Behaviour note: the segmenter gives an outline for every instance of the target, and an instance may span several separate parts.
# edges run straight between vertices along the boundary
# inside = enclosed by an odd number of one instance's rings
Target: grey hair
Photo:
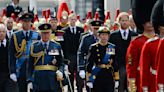
[[[5,25],[6,24],[0,23],[0,29],[5,29],[3,30],[7,31],[7,29]]]

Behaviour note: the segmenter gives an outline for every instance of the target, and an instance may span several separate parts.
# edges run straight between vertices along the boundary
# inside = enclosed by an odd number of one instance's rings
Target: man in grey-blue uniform
[[[37,32],[33,32],[31,29],[31,21],[33,18],[34,17],[30,14],[26,12],[27,13],[23,13],[19,18],[21,21],[22,19],[22,30],[18,31],[14,33],[13,34],[10,40],[9,47],[9,65],[10,77],[13,81],[18,83],[19,91],[20,92],[27,92],[27,63],[29,60],[30,46],[34,41],[39,40],[40,40],[40,36]]]
[[[41,24],[38,28],[41,33],[41,40],[32,44],[30,51],[29,71],[29,78],[32,82],[34,90],[34,92],[60,92],[59,89],[61,85],[61,81],[63,78],[63,58],[61,52],[61,48],[60,44],[54,41],[50,41],[51,29],[51,25],[47,23],[43,23],[45,24]]]
[[[78,64],[77,62],[79,75],[83,80],[85,78],[85,74],[86,66],[88,63],[89,62],[86,62],[87,57],[90,45],[96,43],[98,40],[98,28],[104,23],[100,20],[94,20],[90,22],[90,23],[92,30],[93,31],[91,31],[86,34],[82,36],[82,40],[81,40],[77,55],[78,55],[77,59],[78,61],[77,60]],[[87,91],[89,92],[89,88],[86,86]]]

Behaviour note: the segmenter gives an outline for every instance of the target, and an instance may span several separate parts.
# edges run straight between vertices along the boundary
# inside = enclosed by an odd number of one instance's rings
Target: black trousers
[[[27,92],[27,84],[28,84],[25,77],[19,77],[18,80],[18,84],[19,92]]]
[[[114,81],[112,71],[107,69],[101,69],[96,76],[96,78],[93,85],[93,91],[91,92],[114,92]]]
[[[119,79],[120,77],[119,84],[119,89],[118,87],[119,92],[125,92],[125,90],[128,92],[127,83],[127,78],[126,67],[120,67],[119,70]]]
[[[79,73],[77,71],[77,55],[76,54],[74,55],[69,55],[68,58],[70,61],[70,63],[68,67],[69,71],[71,74],[69,77],[70,77],[70,79],[73,91],[74,92],[74,79],[76,79],[77,92],[78,91],[79,92],[83,92],[84,82],[79,75]],[[75,77],[74,73],[75,75],[76,73],[76,78]]]
[[[17,83],[13,81],[9,78],[9,75],[4,74],[0,73],[0,92],[18,92]]]

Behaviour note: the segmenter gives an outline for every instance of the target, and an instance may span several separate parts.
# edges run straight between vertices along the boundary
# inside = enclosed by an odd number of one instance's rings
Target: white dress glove
[[[80,70],[79,75],[83,80],[85,77],[85,71],[84,70]]]
[[[86,84],[89,88],[93,88],[93,83],[91,82],[87,82],[87,84]]]
[[[32,82],[29,82],[27,86],[28,90],[28,92],[30,92],[31,89],[33,89],[33,85]]]
[[[119,81],[115,81],[115,88],[118,88],[119,86]]]
[[[68,65],[65,65],[64,68],[64,72],[66,76],[67,78],[69,74],[70,75],[71,74],[68,69]]]
[[[58,77],[63,78],[63,73],[59,70],[57,70],[56,73]]]
[[[17,78],[15,73],[11,73],[13,74],[10,74],[10,79],[11,79],[15,82],[17,82]]]

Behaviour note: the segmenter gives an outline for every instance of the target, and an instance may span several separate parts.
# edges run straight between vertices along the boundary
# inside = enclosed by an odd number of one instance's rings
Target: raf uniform
[[[88,61],[89,63],[87,67],[87,81],[93,83],[93,92],[114,92],[114,80],[119,80],[119,75],[118,71],[117,62],[115,60],[115,45],[114,45],[110,43],[105,44],[107,45],[102,45],[98,42],[96,43],[91,45],[91,47],[89,51],[89,56]],[[102,34],[100,33],[106,33],[110,34],[109,30],[104,30],[104,29],[99,31],[100,35]],[[94,66],[96,67],[93,67]]]
[[[94,33],[88,32],[87,34],[83,35],[80,43],[77,55],[78,55],[77,58],[77,62],[79,74],[80,76],[80,72],[87,70],[86,69],[86,65],[89,63],[85,61],[87,61],[87,57],[90,45],[95,43],[99,40],[98,39],[97,37],[92,34]],[[100,27],[101,26],[103,22],[99,21],[92,21],[90,24],[95,27],[96,25],[96,27]],[[87,86],[87,90],[90,90],[88,88]],[[85,76],[84,74],[83,76]]]
[[[82,40],[81,39],[80,45],[78,51],[78,60],[79,64],[77,65],[79,65],[79,69],[81,70],[85,70],[87,62],[86,61],[86,57],[87,57],[90,45],[96,43],[98,40],[98,38],[94,36],[92,32],[88,32],[90,33],[83,35]],[[93,26],[100,27],[101,26],[103,22],[99,21],[92,21],[90,24]]]
[[[37,40],[40,40],[40,35],[36,32],[30,30],[28,31],[21,30],[19,31],[18,31],[14,33],[13,34],[10,41],[9,46],[9,53],[10,51],[9,55],[10,59],[9,57],[9,66],[10,74],[11,76],[16,74],[18,81],[19,91],[22,92],[26,92],[27,90],[27,81],[26,83],[27,75],[27,62],[29,62],[30,47],[33,42]],[[31,20],[32,18],[32,17],[29,13],[25,13],[19,18],[24,21],[25,20]]]
[[[59,92],[59,81],[57,81],[57,71],[63,72],[63,61],[61,52],[61,48],[60,44],[54,41],[47,40],[49,41],[45,42],[44,42],[40,40],[40,41],[37,42],[32,44],[30,51],[30,55],[29,70],[29,75],[30,75],[29,79],[35,79],[32,81],[33,83],[34,92]],[[51,25],[49,24],[42,24],[37,28],[42,32],[50,32]]]

